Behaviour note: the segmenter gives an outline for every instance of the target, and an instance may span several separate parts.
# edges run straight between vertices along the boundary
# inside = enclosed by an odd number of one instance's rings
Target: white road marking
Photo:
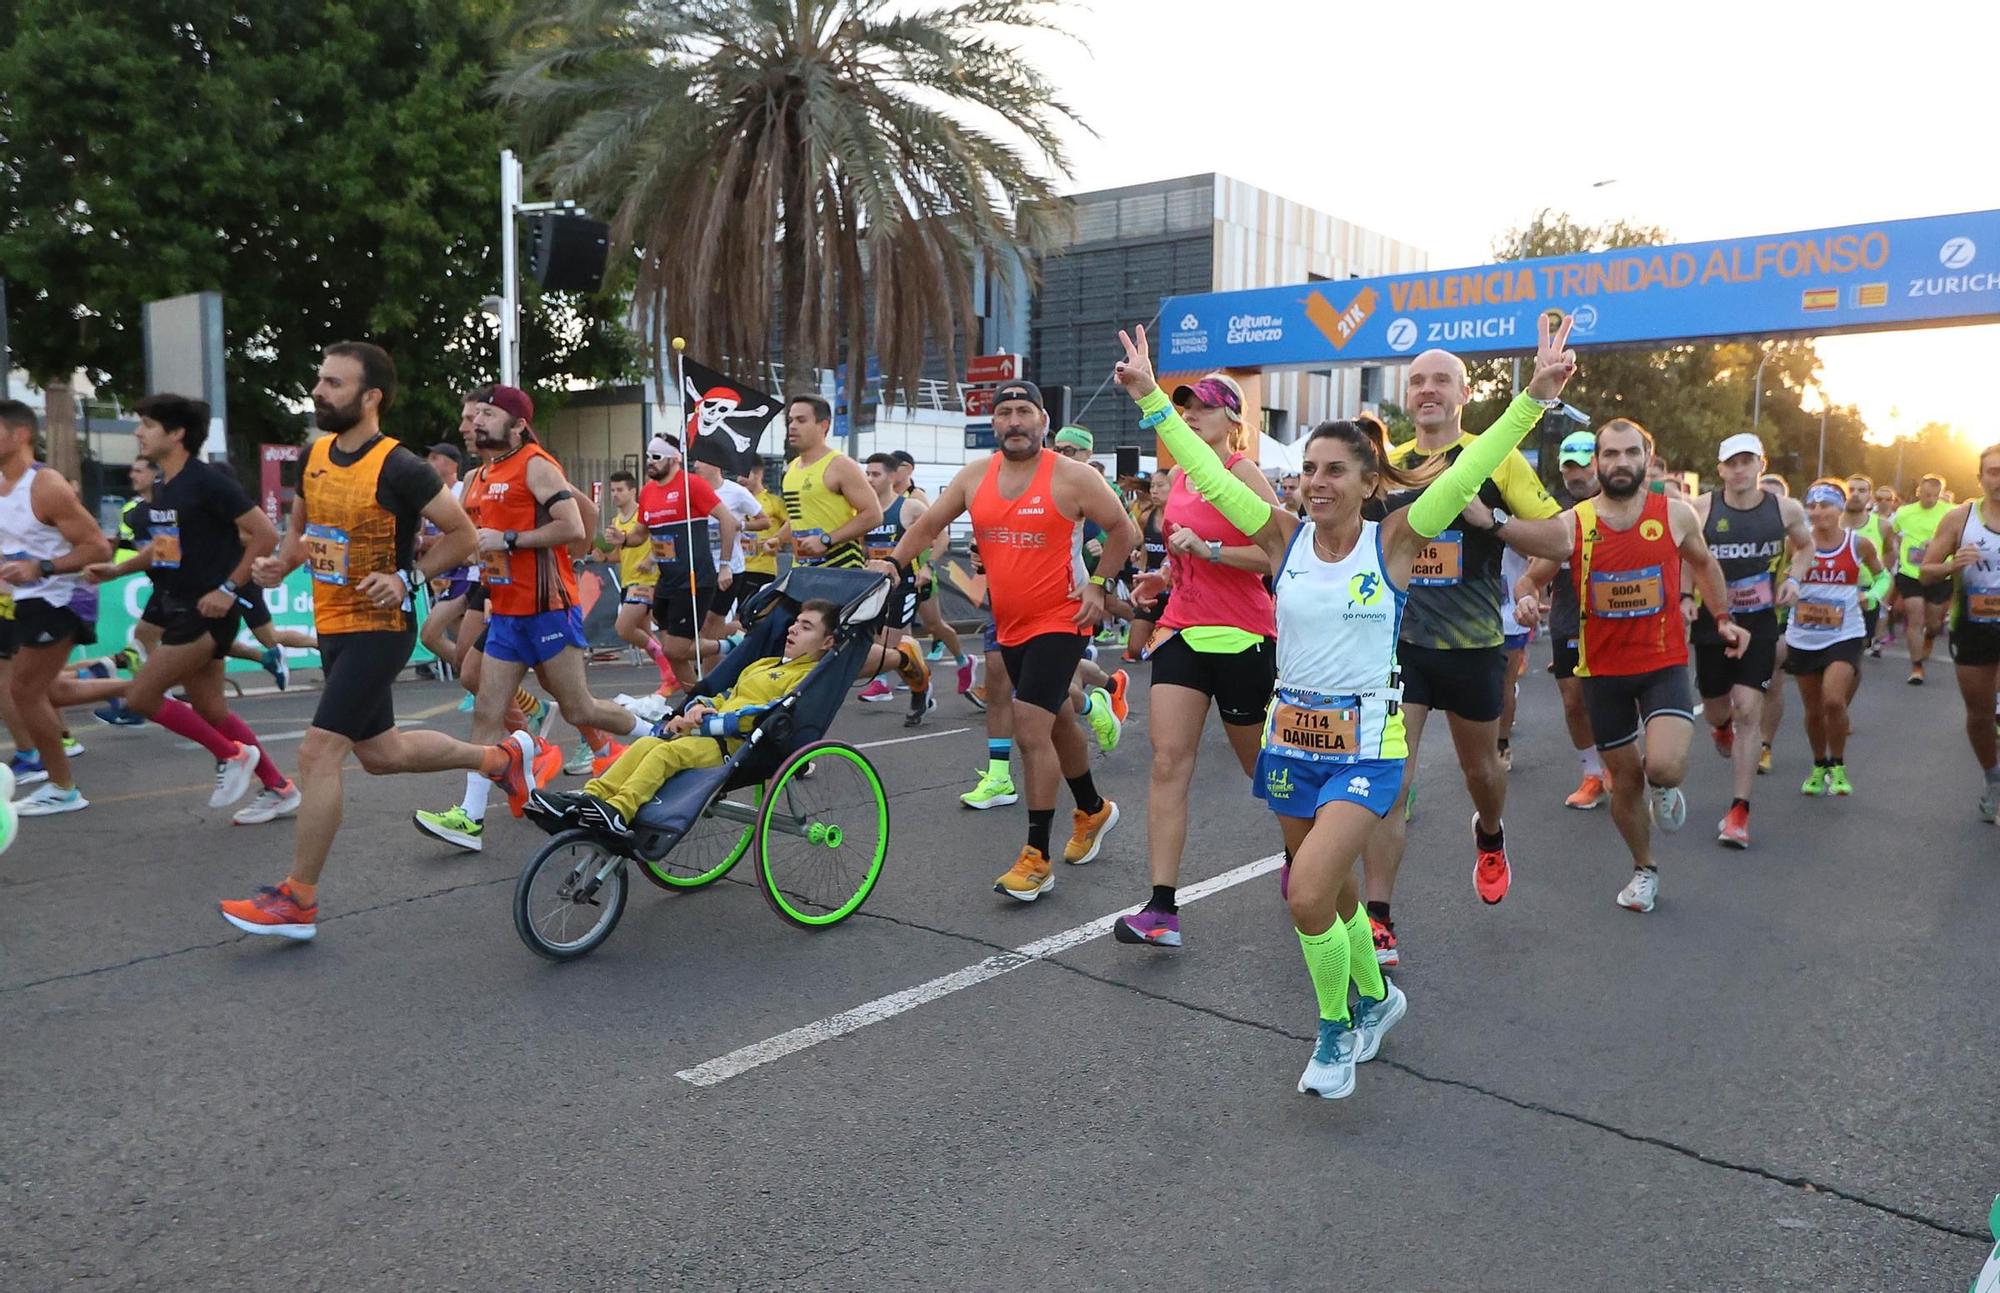
[[[1087,943],[1110,932],[1117,918],[1133,909],[1124,908],[1086,923],[993,956],[964,968],[742,1048],[675,1075],[699,1087],[714,1086],[766,1064],[904,1013],[923,1005]],[[1278,870],[1284,855],[1271,854],[1180,890],[1177,901],[1182,906]]]
[[[259,744],[264,745],[301,740],[309,728],[271,733],[257,733]],[[181,740],[174,743],[175,748],[186,750],[202,748],[197,742]],[[408,719],[396,721],[396,728],[411,728],[421,726],[418,721]]]
[[[862,750],[959,734],[972,730],[968,727],[923,732],[919,734],[898,738],[885,739],[861,744],[855,747]]]

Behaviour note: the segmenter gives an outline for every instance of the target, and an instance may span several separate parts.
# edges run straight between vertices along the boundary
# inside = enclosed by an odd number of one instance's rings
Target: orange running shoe
[[[1103,837],[1119,822],[1119,810],[1116,803],[1106,797],[1097,813],[1086,813],[1079,809],[1073,812],[1073,833],[1064,850],[1065,861],[1073,865],[1082,865],[1091,862],[1098,855]]]
[[[1481,900],[1489,905],[1497,904],[1506,896],[1511,882],[1511,867],[1505,850],[1504,835],[1499,847],[1488,849],[1478,845],[1478,819],[1476,813],[1473,823],[1476,850],[1475,873],[1475,889]]]
[[[1393,930],[1370,915],[1370,925],[1374,943],[1377,964],[1385,968],[1397,968],[1401,962],[1396,938]]]
[[[1110,684],[1108,690],[1111,700],[1112,711],[1122,725],[1129,715],[1128,690],[1130,681],[1128,672],[1122,668],[1110,674]]]
[[[999,877],[994,886],[995,892],[1022,902],[1032,902],[1053,887],[1053,875],[1050,861],[1034,846],[1024,846],[1020,855],[1010,869]]]
[[[1718,754],[1725,759],[1732,758],[1734,742],[1733,719],[1730,723],[1720,726],[1711,725],[1711,736]]]
[[[1573,809],[1586,810],[1596,809],[1602,805],[1609,793],[1605,778],[1595,774],[1590,774],[1583,777],[1578,787],[1565,801],[1565,806]]]
[[[1718,842],[1729,847],[1746,850],[1749,845],[1749,835],[1748,831],[1749,809],[1746,804],[1733,804],[1719,824],[1718,831]]]
[[[507,761],[498,773],[488,776],[502,790],[512,815],[518,818],[523,816],[527,797],[540,784],[533,779],[533,768],[543,742],[525,729],[511,732],[498,746]]]
[[[317,904],[299,904],[288,881],[276,887],[260,887],[249,900],[221,900],[219,909],[225,920],[237,928],[249,934],[283,937],[301,941],[313,939],[316,934]]]

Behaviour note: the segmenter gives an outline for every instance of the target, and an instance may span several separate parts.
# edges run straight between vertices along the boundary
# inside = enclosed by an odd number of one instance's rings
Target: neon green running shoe
[[[421,832],[465,850],[477,852],[483,850],[483,823],[470,817],[461,805],[455,805],[441,813],[418,810],[413,815],[414,823]]]
[[[86,752],[82,742],[66,731],[61,734],[65,755],[73,759],[82,755]]]
[[[1106,688],[1092,688],[1089,693],[1091,704],[1085,716],[1102,751],[1108,753],[1116,749],[1122,737],[1122,726],[1113,710],[1110,696]]]
[[[1828,769],[1827,788],[1829,794],[1837,796],[1851,795],[1854,789],[1850,781],[1844,764],[1836,764]]]
[[[1815,765],[1801,786],[1801,793],[1810,796],[1815,796],[1823,794],[1826,788],[1828,769],[1823,766]]]
[[[983,810],[1011,805],[1018,802],[1018,796],[1010,775],[1005,772],[996,773],[990,769],[983,773],[977,786],[971,791],[961,796],[961,801],[966,807],[977,810]]]

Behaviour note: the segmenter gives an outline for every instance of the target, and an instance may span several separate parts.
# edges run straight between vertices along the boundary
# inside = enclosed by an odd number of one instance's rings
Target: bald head
[[[1421,353],[1408,366],[1405,406],[1420,434],[1433,441],[1456,437],[1460,432],[1460,417],[1468,396],[1468,377],[1464,363],[1456,356],[1444,350],[1432,349]]]

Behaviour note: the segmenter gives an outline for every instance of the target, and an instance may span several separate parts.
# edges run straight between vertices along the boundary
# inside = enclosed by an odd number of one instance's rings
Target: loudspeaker
[[[528,269],[535,281],[547,291],[596,292],[602,285],[608,253],[608,224],[586,217],[546,212],[533,217],[529,225]]]
[[[1118,477],[1128,477],[1137,476],[1140,471],[1141,450],[1139,445],[1119,445],[1116,450],[1116,473]]]

